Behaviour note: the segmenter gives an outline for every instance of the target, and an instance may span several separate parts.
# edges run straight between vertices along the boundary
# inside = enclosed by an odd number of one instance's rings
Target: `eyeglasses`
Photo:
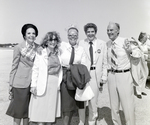
[[[58,39],[57,38],[53,39],[52,38],[47,41],[58,41]]]
[[[75,35],[68,35],[69,38],[77,38],[79,36]]]

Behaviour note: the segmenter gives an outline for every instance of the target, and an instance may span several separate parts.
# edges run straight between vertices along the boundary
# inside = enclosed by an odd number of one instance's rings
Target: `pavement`
[[[12,125],[13,123],[13,119],[5,114],[7,109],[10,102],[8,98],[9,97],[8,90],[8,86],[9,74],[11,69],[12,57],[12,51],[4,51],[0,50],[0,125]],[[135,102],[135,117],[136,125],[150,125],[150,89],[146,89],[143,91],[147,93],[147,96],[143,96],[142,99],[137,98],[136,95],[134,96]],[[109,101],[109,97],[107,85],[106,83],[104,86],[104,89],[102,93],[100,93],[98,100],[98,114],[97,125],[111,125],[113,124],[111,118],[111,111]],[[73,117],[72,122],[71,120],[71,125],[78,125],[78,123],[79,121],[77,112],[76,112]],[[120,109],[120,113],[122,124],[123,125],[125,125],[125,121],[123,112],[121,108]],[[57,122],[52,125],[63,125],[61,117],[55,121]],[[147,83],[147,87],[150,88],[150,78],[149,76]],[[86,124],[84,125],[88,125],[87,123],[87,119],[86,120]],[[29,124],[32,125],[37,125],[35,124]],[[88,114],[88,110],[87,111],[86,115],[87,113]],[[87,114],[87,118],[88,118],[88,116]]]

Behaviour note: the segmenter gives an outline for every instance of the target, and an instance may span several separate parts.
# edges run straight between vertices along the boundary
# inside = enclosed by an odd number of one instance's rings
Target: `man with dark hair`
[[[100,88],[102,88],[103,84],[106,83],[107,77],[107,50],[106,43],[103,41],[96,38],[97,28],[97,26],[96,25],[92,23],[89,23],[84,26],[84,30],[87,37],[86,39],[80,41],[79,44],[80,45],[83,47],[86,53],[88,59],[87,60],[86,64],[91,76],[91,79],[89,83],[93,91],[95,96],[90,100],[88,101],[89,115],[89,119],[88,121],[89,125],[95,125],[97,117],[98,117],[97,108],[97,104],[99,92]],[[85,117],[85,112],[83,115],[83,120]]]
[[[108,87],[110,99],[111,112],[113,124],[116,125],[121,125],[121,122],[119,114],[120,103],[122,107],[124,112],[126,125],[135,125],[134,114],[134,96],[133,85],[133,81],[130,70],[131,66],[130,61],[130,57],[129,57],[132,51],[130,46],[130,42],[125,39],[126,38],[119,37],[120,29],[120,27],[118,23],[109,23],[108,27],[107,28],[107,33],[110,40],[110,41],[107,42],[108,54]]]

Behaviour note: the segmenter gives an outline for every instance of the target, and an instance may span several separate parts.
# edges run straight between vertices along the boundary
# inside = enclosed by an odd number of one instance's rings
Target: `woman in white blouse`
[[[61,112],[60,107],[61,107],[60,98],[60,86],[62,79],[62,73],[61,62],[59,54],[59,49],[58,47],[61,41],[58,33],[54,31],[47,33],[42,41],[41,45],[43,48],[43,50],[41,50],[41,54],[38,54],[37,52],[33,67],[32,72],[31,93],[32,93],[29,108],[29,117],[31,122],[35,122],[39,125],[51,125],[52,122],[55,122],[55,118],[61,116]]]

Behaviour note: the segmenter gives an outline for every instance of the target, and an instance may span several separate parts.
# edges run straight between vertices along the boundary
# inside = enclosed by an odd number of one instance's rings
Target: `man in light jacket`
[[[103,84],[106,83],[107,77],[107,50],[106,43],[103,41],[96,38],[97,28],[97,26],[96,25],[92,23],[89,23],[84,26],[84,30],[87,37],[86,39],[80,41],[79,44],[79,45],[83,47],[86,53],[88,59],[87,60],[87,66],[91,76],[91,79],[89,83],[93,91],[95,96],[91,100],[90,99],[88,104],[89,112],[89,119],[88,121],[89,125],[95,125],[97,117],[98,117],[97,109],[97,105],[99,92],[99,88],[102,87]],[[82,116],[85,117],[85,114]]]

